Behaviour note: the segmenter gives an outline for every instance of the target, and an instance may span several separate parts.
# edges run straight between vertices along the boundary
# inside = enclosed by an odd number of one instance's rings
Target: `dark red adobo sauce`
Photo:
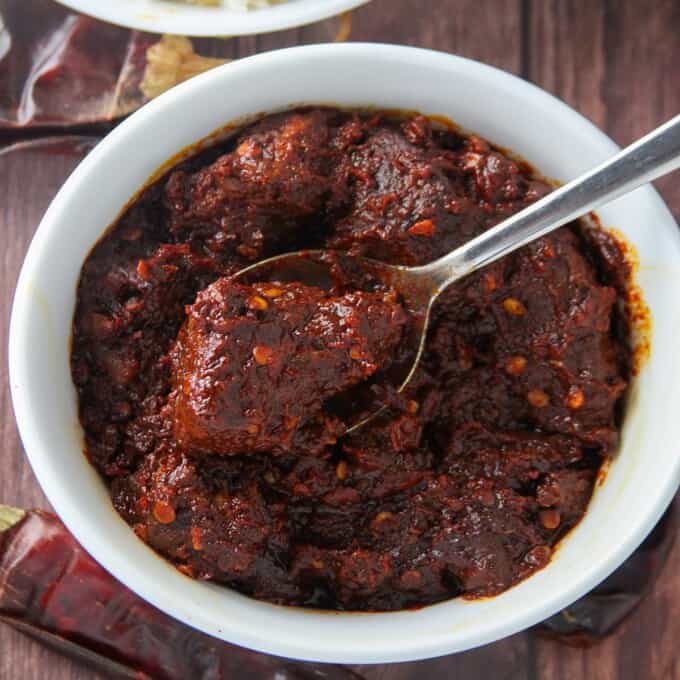
[[[580,223],[571,224],[471,276],[442,295],[435,309],[425,357],[405,399],[379,420],[347,437],[325,402],[367,376],[398,350],[404,311],[387,297],[335,299],[294,284],[282,292],[237,285],[224,278],[264,257],[305,247],[327,247],[412,266],[431,261],[547,193],[551,187],[483,140],[438,125],[421,116],[401,118],[320,108],[269,116],[181,164],[146,189],[95,248],[82,269],[74,327],[72,366],[89,457],[109,484],[114,505],[139,536],[189,576],[221,582],[257,598],[282,603],[350,610],[394,610],[455,597],[496,595],[548,563],[556,543],[584,515],[601,463],[617,446],[622,404],[631,366],[623,304],[628,270],[618,244],[602,230]],[[337,321],[347,312],[354,319],[351,333]],[[286,369],[297,356],[304,358],[299,371]]]

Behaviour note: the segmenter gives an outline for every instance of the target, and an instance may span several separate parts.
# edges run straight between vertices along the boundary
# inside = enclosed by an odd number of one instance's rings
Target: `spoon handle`
[[[531,205],[436,261],[418,268],[420,274],[426,274],[433,279],[440,291],[454,281],[484,266],[598,207],[623,195],[680,167],[680,114],[629,146],[607,161],[557,189]]]

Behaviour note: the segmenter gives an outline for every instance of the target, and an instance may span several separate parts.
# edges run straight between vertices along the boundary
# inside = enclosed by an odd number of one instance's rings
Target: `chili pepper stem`
[[[0,534],[18,523],[26,514],[24,510],[10,506],[0,504]]]

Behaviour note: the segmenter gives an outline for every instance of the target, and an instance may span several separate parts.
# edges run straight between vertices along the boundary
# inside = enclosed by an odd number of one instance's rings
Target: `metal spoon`
[[[252,282],[269,280],[296,281],[329,288],[335,278],[333,268],[340,267],[362,289],[367,281],[377,281],[395,289],[414,319],[409,337],[404,341],[409,344],[408,361],[390,369],[389,376],[382,376],[398,392],[404,389],[414,375],[425,345],[430,312],[439,294],[454,282],[602,205],[623,195],[680,167],[680,114],[602,164],[566,184],[441,258],[426,265],[415,267],[396,266],[365,258],[351,256],[333,251],[314,250],[300,251],[269,258],[238,272],[234,278]],[[365,424],[384,408],[384,404],[373,401],[368,409],[364,401],[360,412],[346,415],[348,433]]]

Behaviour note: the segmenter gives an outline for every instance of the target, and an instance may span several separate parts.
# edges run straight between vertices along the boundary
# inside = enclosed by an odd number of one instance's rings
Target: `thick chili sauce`
[[[364,429],[347,436],[324,400],[367,376],[398,349],[403,315],[388,297],[334,301],[294,286],[282,291],[237,287],[225,277],[264,257],[305,247],[327,247],[407,265],[423,264],[451,250],[550,191],[549,185],[482,139],[436,124],[424,117],[310,108],[269,116],[175,167],[143,192],[94,249],[82,268],[74,326],[72,368],[89,457],[110,486],[114,506],[140,537],[189,576],[221,582],[257,598],[279,603],[352,610],[393,610],[459,596],[496,595],[547,564],[556,544],[585,512],[601,464],[617,447],[623,398],[632,365],[623,310],[629,268],[616,241],[604,232],[580,222],[569,225],[466,278],[441,296],[434,311],[425,356],[405,399]],[[319,357],[315,336],[335,337],[338,343],[298,382],[280,368],[294,356]],[[283,309],[291,326],[258,336],[272,309]],[[343,335],[338,321],[347,312],[355,321],[351,335]],[[240,355],[226,339],[236,337],[246,344]],[[298,402],[294,413],[279,406]]]

